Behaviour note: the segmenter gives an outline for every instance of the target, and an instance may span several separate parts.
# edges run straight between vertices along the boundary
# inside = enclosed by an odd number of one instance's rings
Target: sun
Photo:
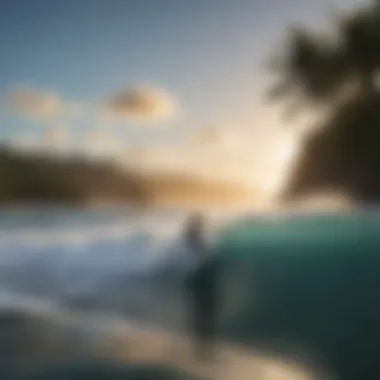
[[[263,182],[266,183],[266,189],[270,192],[270,196],[275,197],[283,190],[286,185],[290,171],[298,155],[301,143],[299,138],[293,134],[283,134],[274,140],[268,153],[269,158],[264,180]]]

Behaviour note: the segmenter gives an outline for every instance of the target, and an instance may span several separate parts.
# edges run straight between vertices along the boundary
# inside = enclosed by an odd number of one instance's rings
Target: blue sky
[[[86,104],[101,104],[119,92],[135,86],[146,85],[165,90],[181,105],[181,115],[172,120],[161,122],[161,129],[140,127],[131,122],[112,131],[127,142],[161,141],[211,125],[226,125],[262,130],[277,122],[273,109],[262,103],[262,89],[268,79],[262,64],[269,52],[274,51],[286,25],[295,21],[313,24],[325,19],[329,11],[358,2],[350,0],[132,0],[1,0],[0,5],[0,44],[2,48],[0,83],[4,98],[16,85],[23,84],[42,91],[54,91],[60,99]],[[23,134],[36,135],[42,132],[35,121],[12,114],[6,108],[0,119],[0,140],[9,139]],[[97,116],[90,110],[68,126],[73,136],[79,136],[95,127]]]

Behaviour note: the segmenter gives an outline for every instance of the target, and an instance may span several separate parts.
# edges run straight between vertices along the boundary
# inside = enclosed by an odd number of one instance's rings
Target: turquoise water
[[[234,308],[234,312],[223,322],[222,333],[226,338],[236,340],[284,354],[305,355],[323,364],[345,379],[380,379],[380,366],[377,361],[380,350],[380,213],[376,211],[351,214],[329,215],[309,215],[245,220],[237,222],[224,229],[220,235],[215,249],[216,257],[213,268],[220,268],[224,297],[232,287],[224,308]]]
[[[365,249],[366,255],[380,246],[380,212],[370,211],[346,214],[330,214],[313,216],[309,215],[289,216],[244,220],[231,225],[220,234],[216,249],[219,255],[231,255],[250,256],[255,249],[255,254],[262,254],[267,250],[274,254],[305,254],[313,252],[321,254],[328,253],[343,254],[355,253],[357,249]]]
[[[236,220],[220,230],[214,245],[215,256],[201,278],[205,287],[215,274],[220,274],[220,338],[285,355],[317,362],[342,379],[380,379],[380,373],[380,250],[380,211],[365,211],[348,214],[259,216]],[[187,331],[187,310],[179,303],[177,291],[188,263],[182,255],[181,239],[185,213],[172,213],[161,210],[112,210],[92,211],[64,210],[0,210],[0,300],[4,303],[14,294],[26,294],[56,300],[62,307],[84,301],[86,308],[103,311],[110,311],[170,329]],[[168,269],[162,273],[165,264]]]

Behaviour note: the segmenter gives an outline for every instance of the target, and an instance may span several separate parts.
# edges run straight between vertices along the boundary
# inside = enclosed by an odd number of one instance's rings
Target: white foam
[[[93,299],[97,297],[105,297],[106,289],[115,278],[127,278],[131,273],[135,275],[139,273],[146,275],[165,265],[170,265],[170,270],[177,270],[181,267],[189,265],[188,256],[181,242],[182,225],[187,214],[155,211],[137,214],[136,213],[107,215],[97,213],[91,214],[45,211],[42,217],[39,210],[33,218],[33,211],[23,212],[0,214],[0,286],[6,286],[9,292],[26,292],[30,295],[43,296],[53,299],[72,297]],[[221,215],[214,214],[212,220],[222,220]],[[7,218],[12,219],[12,225],[7,224]],[[33,223],[34,219],[39,224]]]

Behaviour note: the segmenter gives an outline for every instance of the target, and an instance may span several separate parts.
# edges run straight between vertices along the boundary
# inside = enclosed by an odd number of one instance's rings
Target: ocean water
[[[140,210],[125,208],[108,208],[81,210],[45,207],[46,208],[8,209],[0,210],[0,301],[5,305],[14,299],[27,296],[41,301],[52,302],[63,308],[117,314],[133,319],[146,320],[150,323],[157,324],[166,323],[167,327],[178,328],[185,317],[183,308],[180,304],[183,297],[180,291],[181,279],[190,264],[191,257],[186,250],[182,240],[183,225],[190,212],[155,208]],[[232,213],[214,213],[209,216],[211,225],[231,219]]]
[[[380,372],[378,357],[380,350],[380,211],[374,209],[351,212],[327,213],[273,213],[265,215],[246,213],[209,213],[210,229],[207,235],[215,256],[214,264],[209,267],[210,272],[221,269],[222,319],[220,325],[221,338],[307,361],[319,362],[318,366],[330,369],[342,379],[378,379]],[[188,310],[181,286],[184,275],[192,263],[182,240],[183,225],[189,213],[158,208],[141,210],[122,208],[109,208],[86,210],[55,208],[23,209],[0,210],[0,307],[5,309],[15,303],[34,301],[34,305],[45,302],[63,309],[88,311],[120,317],[173,330],[182,330],[186,327]]]
[[[298,360],[319,362],[320,367],[328,368],[340,379],[378,379],[380,375],[379,355],[380,343],[380,212],[374,209],[352,212],[313,214],[291,214],[241,220],[229,226],[221,235],[214,249],[217,257],[216,264],[222,264],[224,272],[224,294],[229,294],[229,307],[233,312],[223,325],[223,333],[230,339],[284,355],[296,356]]]
[[[184,317],[182,308],[177,304],[182,295],[178,292],[185,273],[191,264],[191,254],[183,243],[182,235],[185,221],[190,212],[155,208],[140,210],[124,208],[107,208],[83,210],[47,208],[10,209],[0,211],[0,293],[7,303],[14,296],[30,296],[55,302],[62,307],[126,314],[132,317],[167,321],[169,310],[173,313],[169,321]],[[300,213],[276,213],[256,215],[242,212],[208,212],[209,228],[206,232],[210,245],[220,259],[227,263],[231,261],[246,267],[244,272],[266,260],[274,266],[287,267],[287,263],[298,263],[326,259],[327,266],[332,264],[334,256],[342,256],[347,262],[355,256],[366,260],[373,259],[380,248],[380,211],[361,211],[318,214]],[[232,269],[225,274],[229,294],[236,287],[245,287],[245,291],[253,291],[249,285],[242,284],[242,276],[238,268],[236,277]],[[162,310],[165,303],[167,313],[152,316],[151,311],[156,307]]]

